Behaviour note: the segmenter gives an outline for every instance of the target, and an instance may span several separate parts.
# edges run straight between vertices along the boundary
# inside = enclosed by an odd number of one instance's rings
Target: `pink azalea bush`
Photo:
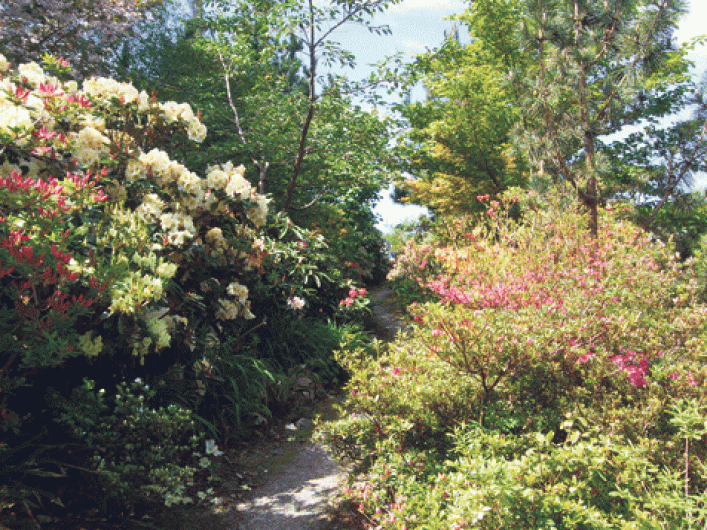
[[[707,309],[700,301],[700,286],[690,261],[680,262],[667,244],[655,241],[622,218],[620,209],[604,210],[597,240],[588,236],[576,207],[561,197],[549,200],[515,190],[494,201],[482,196],[490,211],[470,230],[468,222],[458,223],[465,233],[427,251],[439,273],[420,280],[424,289],[439,300],[409,307],[416,326],[411,335],[372,357],[358,348],[339,354],[352,373],[348,405],[357,415],[323,429],[323,436],[338,456],[358,461],[360,470],[368,469],[364,490],[351,493],[361,500],[362,510],[384,528],[591,528],[593,518],[614,526],[620,520],[654,524],[698,518],[696,496],[707,483],[701,464],[707,451],[701,434],[689,434],[681,425],[691,424],[700,433],[704,411],[686,421],[687,403],[704,403],[707,371],[701,359],[707,327]],[[633,465],[617,479],[607,479],[606,471],[632,459],[656,470],[648,480]],[[670,473],[688,473],[689,487],[683,509],[673,503],[681,488]],[[613,443],[616,460],[601,466],[599,456]],[[523,218],[516,222],[506,212],[521,207]],[[548,474],[536,473],[534,466],[546,461]],[[471,444],[474,437],[485,442]]]

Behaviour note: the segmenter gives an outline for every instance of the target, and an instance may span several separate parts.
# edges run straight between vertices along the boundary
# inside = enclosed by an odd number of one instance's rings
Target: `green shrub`
[[[109,403],[104,389],[95,390],[92,381],[86,381],[83,387],[76,388],[68,401],[51,388],[48,401],[59,411],[54,421],[69,429],[80,450],[86,452],[89,464],[85,464],[98,488],[94,489],[97,502],[105,509],[111,504],[125,511],[146,500],[159,502],[168,507],[177,503],[190,503],[194,500],[186,494],[187,486],[193,482],[195,460],[193,454],[203,442],[203,434],[199,433],[189,411],[174,404],[155,409],[151,402],[157,392],[138,379],[130,384],[122,383],[118,385],[118,392]]]
[[[381,528],[688,528],[705,524],[701,494],[707,483],[702,463],[706,455],[704,409],[706,371],[703,352],[707,330],[707,316],[692,261],[680,262],[668,247],[641,234],[616,211],[605,211],[596,241],[585,232],[585,220],[560,200],[537,209],[537,197],[512,191],[498,201],[489,201],[486,222],[477,224],[461,246],[451,232],[444,240],[454,244],[425,249],[439,274],[431,278],[420,277],[421,286],[440,300],[410,307],[416,326],[412,334],[372,353],[357,347],[345,348],[338,356],[351,373],[346,408],[354,416],[319,428],[322,438],[338,458],[358,461],[353,474],[363,474],[364,484],[352,494]],[[527,205],[519,222],[502,212],[516,204]]]
[[[10,486],[0,493],[0,510],[16,505],[28,511],[48,498],[58,500],[50,479],[67,479],[64,468],[93,470],[92,438],[79,441],[75,431],[53,421],[59,404],[84,399],[82,380],[91,380],[108,395],[122,392],[120,385],[137,377],[152,384],[156,415],[134,417],[144,433],[179,420],[176,409],[193,410],[200,428],[225,437],[259,415],[267,416],[268,394],[277,383],[280,366],[290,352],[275,352],[275,359],[258,350],[257,336],[267,329],[275,337],[281,332],[267,325],[266,313],[293,338],[287,319],[335,312],[342,295],[350,286],[334,267],[325,241],[315,234],[306,234],[282,216],[268,216],[267,198],[258,194],[244,177],[245,168],[226,163],[208,168],[202,179],[175,158],[185,144],[201,142],[208,131],[188,104],[162,103],[126,83],[98,77],[78,83],[69,78],[70,68],[65,61],[48,58],[43,67],[33,63],[14,69],[0,56],[0,335],[2,358],[0,373],[0,445]],[[77,482],[68,497],[77,502],[84,496],[97,502],[103,486],[119,491],[116,502],[137,503],[137,497],[178,499],[186,474],[157,460],[171,458],[184,444],[164,438],[159,449],[146,449],[145,462],[133,470],[155,487],[137,487],[128,467],[109,468],[113,483],[97,481],[98,489],[84,488],[81,476],[71,475]],[[222,395],[208,395],[209,381],[217,367],[222,380],[211,387]],[[319,349],[314,355],[319,368],[330,369]],[[226,402],[226,414],[205,409]],[[251,382],[251,390],[241,393],[242,381]],[[117,410],[116,417],[133,412]],[[219,354],[210,360],[209,349]]]

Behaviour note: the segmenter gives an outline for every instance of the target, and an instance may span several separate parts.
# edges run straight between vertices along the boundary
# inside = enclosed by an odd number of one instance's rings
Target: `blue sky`
[[[458,0],[444,0],[432,2],[423,0],[405,0],[376,17],[373,21],[378,24],[388,24],[393,34],[389,36],[377,36],[360,27],[352,26],[344,26],[334,35],[334,39],[340,42],[343,47],[353,53],[357,59],[357,67],[348,73],[351,79],[359,79],[368,75],[371,70],[370,64],[377,63],[399,51],[410,56],[438,46],[442,43],[445,31],[450,29],[452,22],[444,19],[451,15],[461,13],[469,3]],[[676,36],[680,44],[690,38],[707,33],[707,0],[692,0],[690,13],[683,18]],[[384,218],[378,227],[387,232],[393,226],[403,220],[418,217],[425,210],[418,207],[393,204],[385,192],[375,211]],[[704,72],[707,67],[707,48],[702,47],[694,52],[691,58],[696,64],[695,73]]]

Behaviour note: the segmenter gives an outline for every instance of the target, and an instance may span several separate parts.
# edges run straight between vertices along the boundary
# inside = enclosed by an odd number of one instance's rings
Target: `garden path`
[[[345,482],[346,472],[332,460],[322,447],[310,440],[312,428],[309,424],[297,431],[288,430],[283,426],[273,429],[269,438],[264,440],[243,457],[245,468],[258,469],[258,485],[244,495],[236,507],[236,512],[229,521],[232,530],[353,530],[352,522],[336,514],[333,500]],[[371,317],[366,324],[382,340],[393,340],[402,326],[402,314],[395,305],[393,291],[384,285],[369,290],[372,307]],[[335,399],[323,404],[323,419],[333,419],[337,416],[334,407]]]

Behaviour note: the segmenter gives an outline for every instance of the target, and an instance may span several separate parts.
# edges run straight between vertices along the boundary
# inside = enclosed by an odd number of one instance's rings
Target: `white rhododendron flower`
[[[164,115],[165,119],[168,123],[173,123],[181,120],[188,123],[195,118],[190,105],[186,103],[179,104],[173,101],[169,101],[160,104],[160,109]]]
[[[147,170],[144,164],[139,161],[133,159],[128,162],[125,173],[126,177],[128,181],[134,181],[146,178],[147,174]]]
[[[228,175],[221,169],[216,168],[209,171],[206,178],[209,187],[215,189],[221,189],[225,188],[229,181]]]
[[[100,162],[100,151],[90,148],[84,148],[80,148],[74,153],[74,157],[80,166],[92,166]]]
[[[182,165],[169,159],[169,156],[164,151],[157,149],[153,149],[149,153],[140,155],[139,160],[152,172],[152,176],[159,185],[163,186],[167,186],[172,183],[176,182],[183,176],[189,173],[188,169]]]
[[[206,137],[207,131],[206,125],[195,119],[190,122],[187,130],[188,138],[193,141],[201,144]]]
[[[6,59],[6,57],[2,54],[0,54],[0,72],[8,72],[10,69],[10,64]]]
[[[155,193],[145,195],[141,204],[136,210],[136,212],[144,221],[152,223],[156,223],[159,219],[166,204]]]
[[[175,275],[178,268],[178,264],[165,262],[157,266],[155,273],[160,277],[164,279],[170,279]]]
[[[106,131],[105,119],[101,117],[97,116],[89,115],[85,115],[80,118],[79,122],[82,126],[87,127],[91,127],[99,131]]]
[[[148,153],[142,153],[139,158],[140,162],[151,169],[154,172],[162,173],[168,171],[170,163],[171,162],[166,152],[155,148]]]
[[[204,193],[204,184],[203,180],[193,173],[185,170],[180,176],[177,182],[179,189],[195,196],[202,200]]]
[[[74,80],[70,80],[63,83],[62,87],[65,92],[65,93],[74,94],[78,91],[78,83]]]
[[[230,300],[225,300],[222,299],[218,301],[222,307],[217,311],[216,316],[218,319],[225,320],[232,320],[238,317],[239,313],[239,304]]]
[[[193,223],[193,219],[188,215],[180,212],[175,213],[168,213],[160,216],[160,222],[163,230],[168,231],[174,231],[185,230],[191,233],[195,233],[195,228]]]
[[[139,93],[138,100],[138,109],[141,113],[147,111],[150,107],[150,97],[144,90]]]
[[[241,175],[237,173],[232,173],[230,177],[229,181],[225,189],[226,194],[230,197],[240,196],[241,200],[246,200],[250,198],[252,188],[249,181],[248,181]]]
[[[155,344],[157,351],[168,346],[171,340],[171,337],[168,330],[167,322],[161,317],[162,315],[160,311],[151,311],[146,314],[146,318],[145,322],[149,332],[152,336],[157,338],[157,342]]]
[[[7,133],[11,133],[10,128],[23,128],[27,129],[33,127],[33,121],[27,108],[16,106],[13,104],[0,101],[0,129]]]
[[[108,138],[92,127],[89,126],[82,129],[77,135],[76,140],[79,148],[88,148],[96,150],[102,150],[109,142]]]
[[[230,284],[227,288],[227,293],[232,296],[236,297],[241,304],[245,304],[248,296],[248,288],[245,286],[234,282]]]
[[[116,97],[124,103],[135,103],[139,101],[139,92],[134,86],[128,83],[119,82],[113,79],[98,77],[94,77],[83,82],[83,90],[86,94],[90,94],[94,99],[107,100]]]
[[[304,307],[305,303],[305,301],[301,298],[296,296],[289,299],[288,299],[287,303],[290,308],[296,310],[302,309]]]
[[[28,84],[34,88],[38,87],[42,83],[46,83],[46,76],[41,66],[34,62],[29,62],[31,63],[22,64],[17,68],[21,78],[26,80]]]
[[[250,220],[254,223],[256,227],[262,227],[266,222],[268,210],[267,204],[269,200],[264,196],[258,195],[256,199],[256,206],[248,210],[247,215]]]
[[[222,251],[228,248],[228,244],[224,237],[221,228],[215,227],[209,230],[206,234],[205,238],[206,242],[212,246],[216,249]]]

